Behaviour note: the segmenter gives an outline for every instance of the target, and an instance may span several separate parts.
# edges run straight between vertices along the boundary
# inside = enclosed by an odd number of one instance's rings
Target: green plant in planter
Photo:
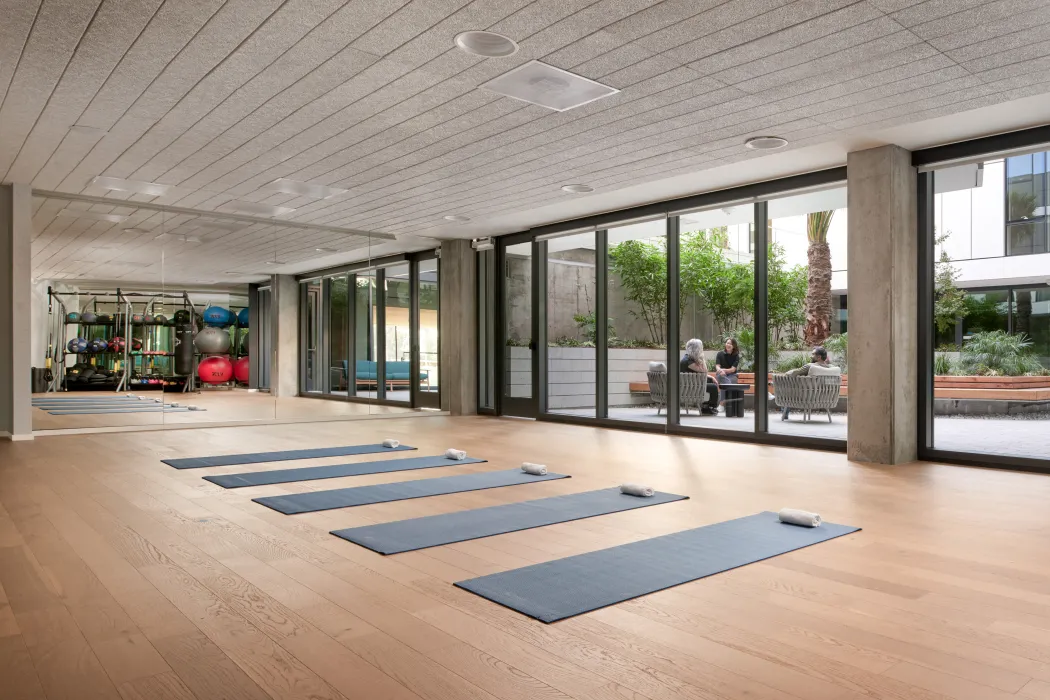
[[[1011,334],[1001,330],[975,333],[963,344],[960,366],[961,371],[966,374],[990,376],[1020,376],[1046,373],[1046,369],[1041,364],[1031,353],[1032,343],[1025,334]]]
[[[573,319],[579,329],[583,331],[583,334],[586,341],[594,345],[597,341],[596,328],[597,323],[594,311],[586,314],[577,314],[573,316]],[[615,338],[615,329],[612,324],[613,319],[607,319],[607,339],[611,340]]]
[[[848,333],[844,333],[828,337],[822,345],[828,351],[831,363],[840,367],[843,373],[848,372]]]
[[[949,355],[943,354],[936,354],[934,360],[934,373],[938,376],[948,376],[953,374],[955,369],[953,360]]]
[[[795,354],[786,357],[776,363],[774,370],[777,373],[785,373],[792,370],[797,369],[802,367],[810,362],[810,358],[803,354]]]

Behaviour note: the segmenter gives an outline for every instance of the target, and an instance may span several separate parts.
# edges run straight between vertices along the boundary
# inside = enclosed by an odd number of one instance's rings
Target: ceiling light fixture
[[[170,192],[173,188],[169,185],[165,185],[157,183],[128,180],[120,178],[102,176],[92,178],[91,184],[101,187],[108,190],[139,193],[154,196],[162,196]]]
[[[231,200],[218,207],[217,210],[244,214],[273,217],[285,215],[295,211],[294,208],[283,207],[251,202],[236,200]]]
[[[458,34],[455,38],[456,47],[468,54],[484,57],[504,57],[512,55],[518,51],[518,44],[511,39],[498,33],[486,31],[469,31]]]
[[[56,216],[60,216],[74,218],[89,219],[99,221],[107,221],[113,223],[120,223],[127,219],[126,215],[106,214],[84,210],[64,208],[56,213]]]
[[[560,187],[561,190],[568,193],[578,194],[589,193],[594,191],[593,187],[583,184],[571,184]]]
[[[472,248],[477,251],[481,252],[494,249],[495,245],[493,240],[490,236],[486,238],[476,239],[472,242]]]
[[[319,248],[315,248],[315,251],[321,253],[333,253],[337,252],[337,250],[332,248],[320,247]]]
[[[780,149],[788,145],[788,141],[782,137],[765,135],[767,136],[758,136],[747,139],[743,145],[750,150],[764,151]]]
[[[442,218],[447,221],[459,223],[465,223],[471,221],[470,217],[462,215],[447,215]]]
[[[281,265],[285,264],[284,262],[280,261],[264,261],[264,264],[269,265]]]
[[[617,93],[619,90],[567,71],[533,60],[495,78],[478,87],[499,94],[557,111],[566,111]]]
[[[273,191],[300,196],[304,196],[319,199],[327,199],[338,195],[345,194],[349,190],[328,187],[323,185],[307,183],[284,178],[278,179],[260,188],[260,190]]]

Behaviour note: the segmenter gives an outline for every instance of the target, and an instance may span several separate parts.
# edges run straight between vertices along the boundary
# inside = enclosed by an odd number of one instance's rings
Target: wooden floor
[[[448,700],[616,699],[985,700],[1050,698],[1050,477],[928,464],[883,469],[848,463],[843,455],[510,420],[432,418],[39,438],[33,443],[0,443],[0,698],[21,699],[230,700],[354,698]],[[818,510],[829,520],[863,527],[863,532],[552,625],[543,625],[449,585],[454,581],[785,506]],[[256,495],[419,478],[414,472],[225,491],[199,477],[239,468],[175,471],[158,462],[160,458],[354,443],[390,436],[432,452],[454,445],[492,462],[427,471],[428,476],[517,466],[523,460],[544,462],[574,479],[290,517],[250,502]],[[629,479],[691,496],[687,501],[385,558],[326,534],[331,529],[612,486]],[[347,459],[296,462],[298,467]]]

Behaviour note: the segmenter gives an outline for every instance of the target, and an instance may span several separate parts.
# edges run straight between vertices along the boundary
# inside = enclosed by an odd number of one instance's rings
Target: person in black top
[[[698,339],[691,339],[686,343],[685,352],[680,361],[680,373],[700,373],[707,375],[706,390],[708,399],[705,405],[701,408],[702,412],[714,413],[717,404],[718,386],[716,380],[709,376],[702,342]]]
[[[720,386],[738,383],[739,357],[739,348],[736,339],[731,337],[726,340],[723,350],[719,351],[716,357],[715,366],[717,381]],[[725,390],[721,388],[719,398],[719,412],[724,411],[726,396]]]

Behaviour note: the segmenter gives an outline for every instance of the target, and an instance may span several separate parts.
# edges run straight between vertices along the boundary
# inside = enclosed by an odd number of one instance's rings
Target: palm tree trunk
[[[806,301],[806,324],[804,332],[805,343],[811,347],[823,344],[831,334],[831,321],[832,309],[831,288],[832,270],[830,248],[826,242],[810,242],[808,249],[808,285]]]

